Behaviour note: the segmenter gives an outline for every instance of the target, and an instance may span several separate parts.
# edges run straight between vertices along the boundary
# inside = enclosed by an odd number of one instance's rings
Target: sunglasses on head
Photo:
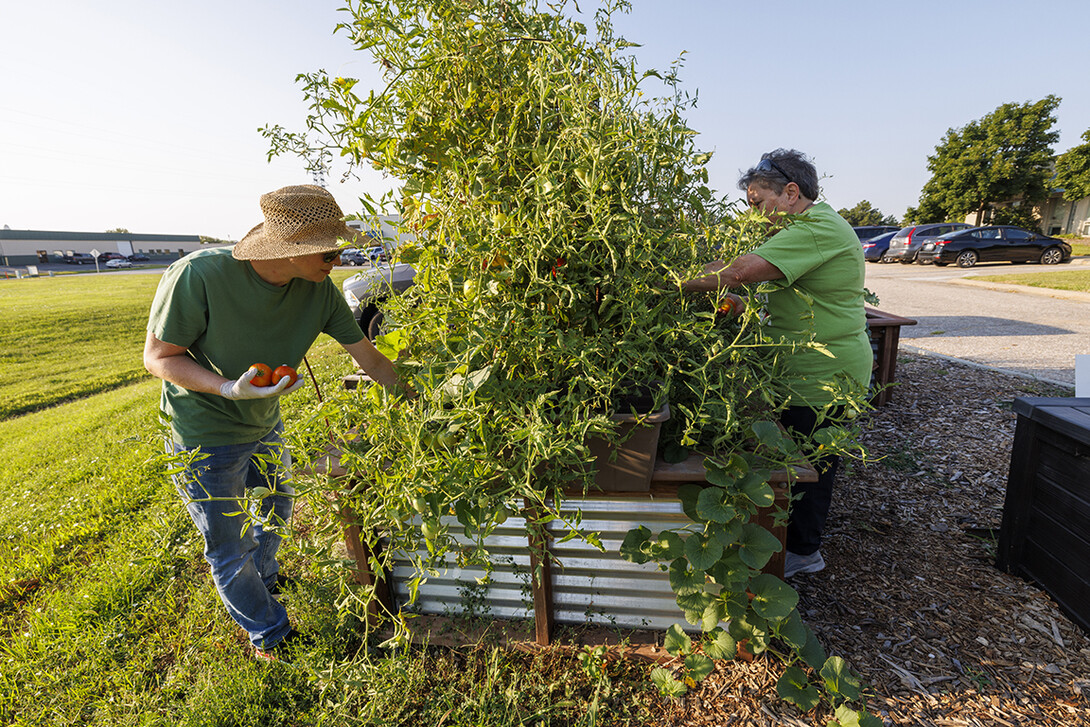
[[[754,168],[755,171],[773,171],[784,177],[789,183],[794,181],[791,176],[786,173],[782,168],[769,158],[763,158]]]
[[[323,262],[328,263],[332,262],[338,259],[341,255],[341,250],[333,250],[322,255]]]

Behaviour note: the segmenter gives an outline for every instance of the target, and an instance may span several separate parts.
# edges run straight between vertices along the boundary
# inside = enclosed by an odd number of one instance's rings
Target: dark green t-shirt
[[[173,263],[163,275],[151,308],[148,329],[160,341],[188,348],[188,355],[199,364],[229,379],[237,379],[254,363],[297,367],[319,334],[325,332],[343,345],[357,343],[365,337],[337,287],[328,278],[320,284],[297,278],[282,286],[274,286],[259,277],[248,262],[233,259],[230,247],[198,251]],[[280,419],[279,398],[232,401],[217,395],[194,392],[164,381],[160,407],[170,418],[174,440],[189,446],[219,446],[256,441],[270,432]]]
[[[767,293],[768,331],[771,338],[802,342],[812,339],[826,346],[832,357],[813,349],[801,349],[790,357],[789,367],[796,379],[794,384],[798,399],[791,404],[822,406],[833,402],[835,396],[823,386],[840,374],[846,374],[864,390],[869,384],[874,360],[867,332],[863,292],[865,275],[862,248],[851,226],[826,203],[817,203],[756,249],[754,253],[778,268],[785,277],[770,284],[774,288]]]

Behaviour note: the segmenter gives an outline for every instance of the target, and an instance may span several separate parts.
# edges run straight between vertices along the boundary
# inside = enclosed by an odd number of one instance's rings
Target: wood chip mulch
[[[800,595],[800,610],[830,653],[844,657],[866,685],[869,709],[887,725],[941,726],[1090,725],[1090,640],[1038,586],[997,570],[994,561],[1016,419],[1010,403],[1021,396],[1070,396],[1070,392],[1031,380],[932,358],[902,354],[897,365],[898,385],[891,401],[868,417],[862,442],[877,461],[848,463],[840,472],[822,551],[828,565],[824,571],[792,579]],[[663,725],[825,725],[831,714],[825,709],[803,714],[778,698],[774,686],[783,668],[775,659],[724,664],[686,697],[671,704],[655,723]]]

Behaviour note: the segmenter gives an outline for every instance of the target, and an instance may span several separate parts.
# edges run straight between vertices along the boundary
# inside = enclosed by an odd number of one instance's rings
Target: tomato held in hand
[[[253,386],[260,387],[266,387],[274,384],[272,369],[267,365],[263,363],[254,363],[248,368],[252,370],[255,369],[259,372],[250,382]]]
[[[281,365],[272,372],[272,381],[275,385],[286,376],[289,377],[289,382],[288,386],[294,385],[298,379],[297,371],[292,367],[285,365]]]

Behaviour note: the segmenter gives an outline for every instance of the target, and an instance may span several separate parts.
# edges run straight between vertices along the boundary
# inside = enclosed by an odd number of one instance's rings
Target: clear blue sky
[[[55,1],[0,0],[0,228],[87,231],[124,227],[134,232],[192,234],[237,239],[259,220],[258,195],[279,186],[310,181],[299,161],[287,158],[266,162],[267,145],[256,130],[269,122],[300,129],[306,112],[295,75],[320,68],[373,85],[378,77],[366,55],[353,50],[346,36],[332,31],[341,14],[337,0],[235,0],[171,2],[140,0]],[[1072,147],[1090,126],[1090,1],[1044,0],[1035,4],[1004,0],[768,2],[636,0],[632,13],[617,20],[622,34],[644,46],[635,51],[642,67],[663,69],[685,50],[684,87],[700,97],[689,119],[705,149],[716,151],[710,169],[713,186],[734,196],[736,176],[764,151],[781,146],[800,148],[816,159],[827,200],[838,209],[867,198],[884,213],[902,216],[928,177],[925,161],[946,130],[982,117],[1002,103],[1035,101],[1049,94],[1059,95],[1057,153]],[[360,182],[340,184],[334,174],[328,185],[347,212],[365,190],[380,191],[391,183],[372,173]]]

